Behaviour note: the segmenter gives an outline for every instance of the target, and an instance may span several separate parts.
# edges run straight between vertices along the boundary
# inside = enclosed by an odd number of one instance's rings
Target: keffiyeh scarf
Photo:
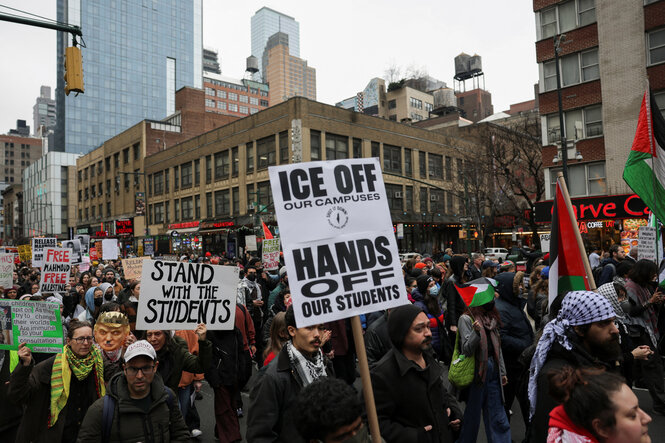
[[[302,387],[306,387],[318,378],[327,376],[326,369],[323,358],[323,355],[320,349],[315,353],[312,359],[305,358],[300,351],[298,351],[290,340],[286,344],[287,351],[291,365],[295,372],[301,383]]]
[[[602,295],[589,291],[574,291],[568,293],[563,300],[562,305],[557,318],[549,322],[544,328],[531,362],[528,387],[528,394],[530,405],[530,419],[534,415],[537,397],[537,378],[546,360],[552,345],[555,341],[568,350],[572,350],[572,345],[568,337],[567,333],[571,327],[588,324],[614,318],[616,315],[610,302]]]

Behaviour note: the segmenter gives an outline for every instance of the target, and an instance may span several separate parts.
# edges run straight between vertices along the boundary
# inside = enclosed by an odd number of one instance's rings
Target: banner
[[[102,243],[102,260],[116,260],[119,254],[118,251],[118,246],[117,239],[103,239],[101,243]]]
[[[271,186],[289,280],[298,327],[304,327],[398,306],[408,303],[380,165],[377,158],[291,164],[269,168]]]
[[[639,226],[638,243],[638,247],[637,251],[639,260],[646,259],[656,262],[656,244],[657,228],[650,226]]]
[[[27,262],[31,260],[32,260],[32,249],[30,244],[25,244],[27,245],[19,245],[18,248],[20,260],[23,262]]]
[[[32,238],[32,267],[42,267],[44,261],[43,257],[43,253],[44,249],[50,247],[55,248],[57,245],[57,238]]]
[[[137,216],[141,216],[145,215],[145,193],[143,192],[136,192],[135,197],[135,213]]]
[[[171,330],[195,329],[198,323],[205,323],[209,330],[230,330],[234,328],[238,278],[238,268],[236,267],[178,262],[168,262],[157,260],[144,260],[141,281],[141,295],[138,306],[136,328],[140,330],[163,329]]]
[[[63,351],[63,329],[59,304],[40,301],[27,301],[0,299],[0,350],[18,350],[19,343],[26,343],[32,352],[55,353]]]
[[[80,234],[76,235],[74,239],[79,241],[81,245],[81,251],[82,255],[88,255],[90,250],[90,235],[89,235]]]
[[[124,276],[126,280],[140,279],[142,271],[143,263],[146,257],[136,257],[138,258],[123,259],[122,264]]]
[[[280,261],[280,243],[279,238],[275,237],[277,238],[265,239],[263,240],[262,261],[264,270],[275,270],[279,269]]]
[[[58,248],[46,248],[44,252],[44,262],[41,275],[40,288],[41,293],[67,292],[66,286],[68,285],[71,266],[72,251],[70,249]]]
[[[551,234],[540,234],[540,238],[541,250],[544,254],[549,253],[550,249],[550,244]]]
[[[82,264],[82,250],[81,241],[77,239],[73,240],[62,240],[62,248],[67,248],[72,250],[71,265]]]
[[[14,253],[0,253],[0,285],[4,288],[11,288],[14,284],[13,280],[14,264]]]

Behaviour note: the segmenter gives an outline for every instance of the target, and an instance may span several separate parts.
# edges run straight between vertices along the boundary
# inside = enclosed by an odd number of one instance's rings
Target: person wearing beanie
[[[468,281],[467,270],[468,272],[468,260],[465,256],[456,255],[450,260],[450,265],[453,275],[449,277],[439,294],[439,301],[442,306],[447,306],[447,312],[445,322],[445,326],[448,331],[448,336],[451,343],[451,347],[454,347],[455,336],[458,328],[458,320],[467,307],[455,286],[461,286]]]
[[[393,309],[388,319],[388,334],[393,347],[371,370],[372,385],[374,390],[375,401],[382,437],[389,442],[452,442],[461,424],[462,411],[454,397],[449,394],[442,380],[444,372],[442,365],[433,358],[431,346],[432,338],[427,315],[417,306],[409,304]]]

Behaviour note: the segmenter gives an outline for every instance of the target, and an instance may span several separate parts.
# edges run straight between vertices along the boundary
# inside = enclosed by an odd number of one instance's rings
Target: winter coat
[[[171,391],[171,407],[167,401],[168,395],[159,373],[155,375],[150,387],[151,405],[147,413],[136,405],[130,396],[124,373],[118,373],[110,380],[108,394],[115,399],[115,409],[110,428],[110,442],[132,442],[136,441],[149,442],[190,442],[190,434],[178,407],[177,396]],[[77,443],[99,442],[102,434],[104,399],[102,398],[94,403],[87,412],[79,433]]]
[[[453,433],[449,426],[449,421],[461,419],[463,414],[456,400],[448,391],[443,381],[444,370],[441,364],[435,361],[431,355],[425,354],[426,369],[422,369],[415,363],[409,360],[399,351],[393,347],[371,371],[371,375],[376,407],[382,436],[388,443],[435,442],[453,442]],[[427,425],[432,425],[432,431],[424,431]],[[447,417],[446,408],[451,408],[451,416]]]
[[[300,383],[293,374],[286,346],[284,346],[276,358],[271,361],[260,379],[253,387],[250,392],[250,403],[248,409],[246,440],[251,443],[283,442],[288,443],[297,443],[305,442],[296,429],[294,423],[292,407],[302,387]],[[330,377],[334,373],[329,363],[326,371]]]
[[[459,353],[466,355],[474,355],[476,360],[474,381],[478,382],[479,380],[478,368],[481,338],[479,333],[473,328],[473,323],[471,319],[468,315],[464,315],[460,317],[459,326]],[[499,371],[500,377],[507,375],[503,353],[499,348]],[[488,333],[487,337],[488,345],[491,339]],[[489,354],[488,358],[493,355]]]
[[[616,274],[616,267],[620,262],[612,258],[608,258],[601,261],[600,266],[602,268],[602,272],[600,278],[598,282],[596,282],[597,286],[598,287],[606,283],[612,282],[614,277]],[[613,266],[606,266],[610,264]]]
[[[429,323],[432,335],[432,347],[440,358],[442,354],[441,349],[441,341],[442,331],[439,330],[439,324],[444,325],[436,320],[440,316],[440,312],[437,316],[436,313],[430,313],[428,309],[423,296],[416,287],[411,294],[414,300],[414,305],[422,309],[430,320],[435,319]]]
[[[388,313],[386,312],[380,317],[378,319],[371,323],[364,335],[364,339],[368,361],[370,368],[377,364],[392,347],[387,328]]]
[[[441,288],[439,295],[439,301],[442,306],[446,306],[446,325],[449,329],[452,326],[457,326],[459,318],[463,313],[466,307],[465,303],[454,285],[462,285],[463,270],[466,259],[460,256],[454,256],[450,261],[450,265],[453,272],[452,276],[446,280],[445,284]]]
[[[241,331],[235,326],[233,330],[217,331],[208,331],[209,337],[212,344],[212,363],[206,366],[205,377],[212,387],[225,386],[232,386],[238,384],[240,380],[244,380],[249,375],[244,373],[244,362],[243,337]]]
[[[184,371],[195,373],[204,373],[207,368],[211,365],[212,359],[212,343],[208,340],[202,341],[198,340],[199,348],[199,355],[194,355],[189,352],[187,342],[178,336],[174,336],[156,353],[159,361],[158,370],[166,386],[177,392],[182,373]]]
[[[4,356],[4,358],[0,370],[0,441],[2,441],[3,433],[8,430],[15,427],[20,423],[22,414],[22,408],[15,403],[8,393],[9,391],[9,385],[5,384],[10,380],[11,358],[10,353],[16,351],[2,350],[1,352]]]
[[[513,289],[513,283],[515,274],[511,272],[507,272],[497,275],[499,297],[495,303],[496,307],[499,312],[502,324],[500,328],[501,345],[504,357],[507,361],[517,363],[517,359],[524,350],[533,343],[534,334],[531,325],[526,316],[523,310],[525,301],[514,294]]]
[[[82,394],[77,402],[71,390],[67,403],[60,413],[56,422],[51,428],[47,428],[50,412],[51,388],[51,376],[53,366],[56,356],[52,356],[46,360],[35,365],[34,358],[29,366],[25,366],[20,362],[11,374],[8,395],[17,404],[24,405],[24,412],[17,435],[17,442],[38,442],[51,443],[63,441],[63,435],[69,414],[78,411],[86,411],[98,398],[95,382],[95,374],[92,370],[87,378],[77,384]],[[70,425],[79,427],[84,415],[81,412],[80,420]],[[69,386],[73,391],[76,377],[73,376]],[[78,404],[73,406],[74,401]]]

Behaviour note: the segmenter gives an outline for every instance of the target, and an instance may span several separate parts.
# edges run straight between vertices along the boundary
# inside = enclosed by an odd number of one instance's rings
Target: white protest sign
[[[140,330],[163,329],[195,329],[199,323],[205,323],[209,330],[230,330],[234,328],[238,278],[238,268],[234,266],[216,266],[205,264],[163,261],[159,260],[145,260],[142,267],[141,288],[141,295],[138,306],[136,328]]]
[[[67,291],[66,287],[69,282],[68,281],[71,269],[71,257],[72,253],[71,249],[59,248],[46,248],[44,251],[44,262],[42,271],[40,285],[40,292],[44,293],[63,292]]]
[[[43,252],[44,248],[57,246],[57,238],[32,238],[32,267],[41,267],[43,263]]]
[[[278,220],[283,251],[293,297],[293,304],[298,328],[394,307],[408,303],[380,165],[377,158],[291,164],[275,167],[270,167],[269,171],[275,209]]]
[[[13,286],[14,257],[14,253],[0,253],[0,286],[7,288]]]
[[[88,271],[90,268],[90,257],[87,255],[83,255],[81,264],[79,266],[79,271],[82,272]]]
[[[246,235],[245,238],[245,245],[246,243],[245,250],[248,251],[255,251],[257,250],[257,246],[256,235]]]
[[[550,238],[551,234],[540,234],[540,238],[541,250],[543,254],[549,253],[550,247]]]
[[[262,258],[263,268],[266,270],[275,270],[279,268],[280,260],[280,243],[279,238],[274,238],[272,239],[264,239],[263,242]]]
[[[118,246],[117,239],[102,239],[102,260],[114,260],[118,258]]]
[[[72,250],[71,264],[74,265],[82,263],[82,247],[81,242],[78,238],[73,240],[66,240],[62,241],[62,247],[67,248]]]
[[[90,235],[77,234],[75,238],[77,240],[79,240],[81,247],[82,255],[89,254],[90,244]]]
[[[638,260],[645,259],[656,262],[656,227],[648,226],[640,226],[638,232]]]

